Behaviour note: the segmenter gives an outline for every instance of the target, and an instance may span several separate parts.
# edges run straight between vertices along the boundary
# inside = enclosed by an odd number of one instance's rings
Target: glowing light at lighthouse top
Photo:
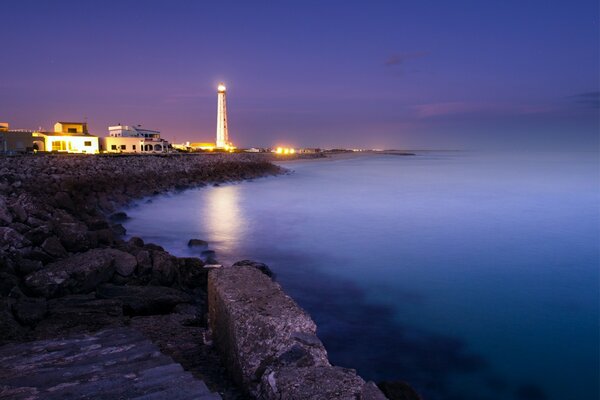
[[[217,88],[218,92],[225,92],[226,90],[226,88],[224,84],[222,83],[220,83]]]

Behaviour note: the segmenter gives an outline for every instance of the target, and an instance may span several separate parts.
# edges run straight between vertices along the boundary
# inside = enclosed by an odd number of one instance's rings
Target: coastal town
[[[216,137],[214,142],[199,142],[171,143],[162,137],[159,130],[146,128],[139,124],[133,125],[124,125],[120,123],[108,126],[106,135],[102,136],[91,133],[88,128],[88,122],[58,121],[53,125],[53,130],[14,128],[7,122],[0,122],[0,154],[18,154],[43,152],[56,153],[85,154],[161,154],[175,152],[228,152],[273,153],[281,155],[292,155],[298,153],[318,153],[322,150],[315,148],[305,148],[299,149],[288,146],[274,146],[270,148],[261,148],[255,147],[244,149],[237,149],[229,137],[226,98],[226,86],[221,82],[217,88],[217,120]]]

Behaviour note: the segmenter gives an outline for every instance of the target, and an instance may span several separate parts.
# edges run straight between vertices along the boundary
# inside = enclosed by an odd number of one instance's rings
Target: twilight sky
[[[287,145],[325,147],[402,148],[561,148],[598,149],[600,97],[599,86],[599,8],[597,0],[543,1],[333,1],[264,2],[260,1],[60,1],[2,0],[0,8],[0,121],[10,122],[12,128],[50,128],[56,120],[88,120],[92,133],[104,136],[110,123],[137,124],[160,131],[171,141],[213,141],[216,124],[216,85],[220,80],[227,84],[230,137],[237,146]]]

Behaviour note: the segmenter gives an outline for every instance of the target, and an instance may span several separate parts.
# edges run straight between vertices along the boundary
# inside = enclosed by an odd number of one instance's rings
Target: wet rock
[[[50,264],[41,270],[28,275],[24,278],[25,285],[38,295],[49,298],[71,293],[87,293],[93,291],[97,285],[110,280],[115,270],[114,260],[115,256],[114,250],[110,249],[93,249],[84,253],[80,253],[60,261]]]
[[[45,299],[41,298],[20,297],[13,306],[13,312],[15,317],[21,324],[26,325],[33,326],[43,319],[47,312],[47,303]]]
[[[188,303],[192,301],[191,296],[179,290],[161,286],[120,286],[109,284],[103,284],[98,287],[96,291],[97,297],[104,299],[115,299],[121,301],[123,305],[123,310],[126,315],[148,315],[163,314],[171,312],[176,305],[183,303]]]
[[[417,392],[407,383],[402,381],[383,381],[378,384],[378,386],[388,399],[393,400],[421,400],[421,398]]]
[[[50,255],[54,257],[59,258],[63,257],[67,255],[67,251],[65,249],[62,245],[60,240],[55,236],[50,236],[41,244],[40,248]]]
[[[126,221],[129,217],[125,212],[121,211],[113,213],[109,217],[109,219],[114,222],[119,223]]]
[[[267,265],[263,263],[250,260],[243,260],[237,262],[233,264],[234,268],[236,266],[248,266],[253,267],[257,269],[269,277],[273,279],[275,275],[272,271]]]
[[[198,239],[190,239],[188,242],[188,246],[191,247],[206,247],[208,246],[208,242]]]

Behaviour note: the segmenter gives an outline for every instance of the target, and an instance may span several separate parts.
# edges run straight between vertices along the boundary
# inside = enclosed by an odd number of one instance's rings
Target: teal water
[[[316,321],[333,363],[357,369],[367,380],[402,379],[417,387],[426,399],[599,399],[599,217],[600,191],[597,153],[490,154],[439,152],[406,157],[389,155],[363,156],[354,159],[306,161],[285,164],[293,173],[283,176],[182,192],[141,201],[128,211],[127,233],[160,244],[177,255],[195,255],[186,245],[189,238],[207,239],[220,262],[228,263],[247,258],[265,262],[276,272],[278,281]]]

